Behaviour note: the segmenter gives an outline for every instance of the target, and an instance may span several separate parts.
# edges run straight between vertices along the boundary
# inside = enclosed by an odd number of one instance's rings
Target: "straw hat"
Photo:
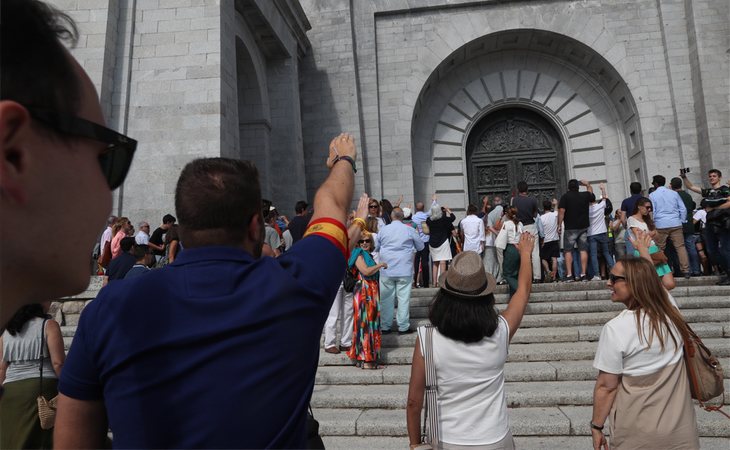
[[[440,288],[449,293],[463,298],[472,299],[476,299],[487,295],[493,293],[496,287],[496,281],[494,277],[485,271],[481,257],[476,253],[472,251],[464,251],[453,258],[448,271],[440,276],[438,282]]]

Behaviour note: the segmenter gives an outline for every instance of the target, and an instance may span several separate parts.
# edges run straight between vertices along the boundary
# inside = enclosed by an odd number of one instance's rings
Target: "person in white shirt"
[[[150,231],[150,225],[146,222],[143,221],[138,224],[139,231],[135,234],[135,241],[137,245],[148,245],[150,237],[149,233]]]
[[[600,187],[602,197],[600,201],[594,201],[589,208],[589,217],[590,225],[588,231],[589,253],[589,259],[591,266],[593,276],[592,280],[597,282],[601,280],[598,256],[599,245],[605,261],[607,273],[613,267],[614,262],[609,250],[609,243],[605,218],[606,198],[607,198],[605,184],[601,182]]]
[[[485,232],[484,221],[477,216],[477,207],[471,203],[467,209],[467,216],[459,223],[459,231],[463,244],[463,251],[473,251],[481,256],[484,250],[485,236]]]
[[[611,292],[611,301],[625,304],[626,309],[602,328],[593,365],[599,372],[594,390],[592,419],[590,423],[594,449],[608,448],[603,431],[607,418],[611,417],[610,430],[611,448],[700,448],[695,413],[686,369],[683,359],[683,340],[690,336],[686,323],[657,276],[648,251],[652,240],[645,231],[635,231],[637,237],[631,241],[642,257],[621,260],[612,268],[607,285]]]
[[[493,196],[493,203],[494,205],[485,218],[486,224],[485,229],[486,233],[485,240],[484,262],[485,270],[494,276],[498,284],[503,284],[504,280],[502,276],[501,263],[498,259],[498,251],[495,245],[496,238],[501,228],[501,221],[503,213],[502,200],[500,196]]]
[[[553,205],[551,200],[543,200],[544,213],[538,218],[543,230],[543,241],[540,247],[540,256],[542,264],[546,274],[546,282],[557,281],[558,259],[560,256],[559,235],[557,226],[558,212],[553,210]]]
[[[531,290],[531,253],[536,239],[528,233],[523,233],[517,245],[520,261],[518,289],[505,310],[500,315],[495,308],[494,292],[497,280],[485,271],[481,258],[474,252],[464,251],[454,258],[448,271],[439,277],[438,284],[440,288],[434,299],[429,313],[430,327],[419,327],[413,355],[407,406],[407,426],[411,449],[421,444],[421,420],[426,384],[426,363],[423,355],[429,347],[436,376],[437,411],[429,409],[427,414],[438,421],[440,433],[431,437],[432,448],[449,448],[467,446],[487,448],[514,449],[506,402],[504,369],[510,341],[519,327],[528,303]]]

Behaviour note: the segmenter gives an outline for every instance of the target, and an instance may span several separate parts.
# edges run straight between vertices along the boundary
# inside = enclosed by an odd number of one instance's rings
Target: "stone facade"
[[[574,177],[607,182],[610,198],[623,199],[632,180],[646,185],[655,172],[674,177],[680,167],[691,167],[693,182],[704,181],[706,171],[714,166],[730,174],[730,6],[726,0],[584,0],[580,1],[440,0],[143,0],[52,0],[79,22],[82,38],[74,52],[98,88],[110,125],[141,141],[128,181],[116,194],[116,212],[151,223],[174,208],[174,187],[180,168],[195,157],[220,155],[253,159],[261,170],[264,194],[288,214],[300,197],[310,199],[327,172],[322,162],[329,139],[343,129],[353,133],[362,147],[356,189],[393,200],[403,193],[406,203],[429,198],[435,190],[443,202],[458,210],[483,193],[500,191],[492,174],[477,163],[512,165],[512,173],[539,184],[552,177],[556,189],[562,192],[565,179]],[[520,112],[546,123],[556,158],[530,160],[527,146],[520,161],[477,153],[479,138],[521,120]]]

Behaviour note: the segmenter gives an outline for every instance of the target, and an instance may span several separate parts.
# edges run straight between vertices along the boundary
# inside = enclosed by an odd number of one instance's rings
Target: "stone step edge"
[[[347,409],[313,408],[313,415],[320,423],[320,434],[330,436],[407,436],[406,417],[406,409],[367,409],[357,408]],[[591,436],[589,425],[592,414],[592,406],[553,406],[551,407],[538,407],[508,408],[511,430],[514,436]],[[695,404],[699,435],[705,437],[730,437],[730,422],[719,413],[705,411]]]

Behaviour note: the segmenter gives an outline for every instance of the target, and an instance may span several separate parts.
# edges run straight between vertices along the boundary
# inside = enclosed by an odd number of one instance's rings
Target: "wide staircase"
[[[596,373],[592,363],[601,327],[622,309],[622,305],[611,303],[604,281],[534,285],[526,315],[509,348],[509,358],[505,368],[507,398],[512,432],[519,449],[587,449],[591,444],[588,423],[591,417],[592,394]],[[383,337],[382,359],[388,368],[380,370],[364,370],[354,367],[344,354],[334,355],[321,351],[312,404],[315,417],[320,423],[320,432],[328,449],[402,449],[408,446],[405,409],[415,334],[400,336],[391,334]],[[725,370],[725,396],[715,402],[730,403],[730,286],[715,286],[716,277],[678,280],[678,286],[672,292],[686,319],[714,353],[718,355]],[[730,420],[718,413],[711,413],[696,408],[702,449],[730,449]],[[94,276],[87,291],[57,304],[56,317],[61,323],[66,345],[70,345],[83,306],[95,298],[101,286],[101,279]],[[411,308],[412,327],[426,324],[428,307],[435,289],[416,289],[412,291]],[[506,287],[500,285],[496,294],[497,308],[503,310],[507,301]]]
[[[520,449],[585,449],[591,446],[589,423],[592,412],[592,395],[597,371],[591,366],[602,326],[622,309],[624,305],[611,303],[604,281],[534,285],[526,315],[509,348],[509,358],[505,367],[506,389],[512,432]],[[408,446],[405,410],[415,334],[400,336],[391,334],[382,337],[382,358],[387,367],[381,370],[363,370],[353,366],[344,354],[334,355],[321,351],[316,383],[311,404],[327,449],[369,448],[378,449],[402,449]],[[680,281],[672,293],[691,327],[720,359],[725,371],[725,396],[715,402],[730,403],[730,286],[714,286],[716,279],[708,277]],[[730,420],[716,412],[707,412],[697,407],[697,414],[701,447],[709,449],[730,449]],[[427,324],[427,309],[436,289],[413,289],[411,301],[411,326]],[[500,285],[496,295],[497,309],[504,309],[508,299],[505,287]]]

